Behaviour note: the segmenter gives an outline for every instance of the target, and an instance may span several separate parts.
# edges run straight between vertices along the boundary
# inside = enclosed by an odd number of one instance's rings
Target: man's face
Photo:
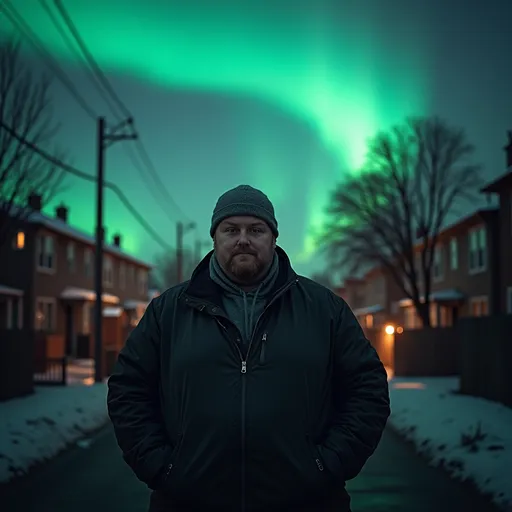
[[[247,216],[235,216],[226,219],[220,223],[215,232],[214,239],[214,249],[218,261],[224,271],[234,281],[243,285],[252,285],[262,279],[266,273],[272,261],[275,247],[275,239],[268,225],[263,221],[255,217]]]

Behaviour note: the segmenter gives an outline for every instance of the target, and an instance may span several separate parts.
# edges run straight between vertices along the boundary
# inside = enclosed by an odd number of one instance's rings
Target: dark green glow
[[[281,155],[274,142],[281,136],[268,126],[248,125],[241,135],[247,154],[247,171],[239,180],[253,183],[266,191],[276,204],[276,209],[299,188],[307,190],[307,204],[299,206],[307,212],[308,226],[305,232],[294,234],[301,239],[292,253],[295,260],[306,263],[314,252],[313,232],[322,226],[324,219],[323,209],[330,189],[347,171],[356,171],[363,161],[367,139],[378,130],[398,121],[408,114],[421,114],[426,108],[426,78],[421,68],[422,45],[412,40],[408,48],[396,48],[379,37],[371,11],[362,14],[349,7],[345,15],[335,16],[333,6],[339,2],[267,1],[206,1],[173,2],[138,0],[70,0],[65,4],[89,47],[104,70],[113,73],[124,73],[165,88],[175,87],[237,95],[244,94],[277,105],[307,123],[338,163],[337,171],[323,169],[323,162],[305,162],[306,174],[299,169],[300,186],[297,177],[279,174]],[[55,55],[65,62],[74,60],[37,0],[16,0],[17,8]],[[73,214],[73,222],[91,231],[90,211]],[[138,253],[142,249],[128,228],[124,230],[125,247]],[[4,29],[6,21],[1,19],[0,28]]]

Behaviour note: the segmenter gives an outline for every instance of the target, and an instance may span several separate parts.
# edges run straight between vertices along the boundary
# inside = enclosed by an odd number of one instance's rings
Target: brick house
[[[18,223],[14,226],[10,243],[4,245],[0,273],[0,323],[7,328],[25,328],[43,333],[61,347],[53,350],[52,356],[63,355],[89,357],[92,348],[93,314],[95,302],[94,281],[95,238],[71,226],[68,222],[69,209],[62,205],[57,208],[54,217],[41,213],[41,197],[33,194],[29,199],[32,212],[26,220]],[[115,235],[111,244],[105,244],[103,270],[103,302],[105,311],[114,308],[123,312],[130,323],[136,323],[142,314],[148,302],[148,279],[151,265],[132,256],[122,250],[120,235]]]
[[[506,156],[507,172],[483,188],[482,192],[488,194],[496,194],[499,198],[499,237],[500,241],[499,254],[500,281],[502,285],[497,301],[498,301],[497,311],[512,314],[512,204],[512,131],[508,135],[509,139],[506,148],[505,146]]]
[[[370,329],[383,327],[388,323],[395,323],[398,319],[396,303],[403,295],[403,293],[393,277],[390,273],[381,267],[374,267],[363,276],[361,288],[362,292],[357,306],[352,310],[363,327]]]
[[[499,311],[498,301],[500,284],[499,249],[499,225],[498,210],[489,208],[479,210],[451,225],[440,232],[434,255],[430,299],[430,317],[432,326],[444,327],[452,325],[462,316],[485,316]],[[423,327],[410,298],[404,298],[399,301],[402,313],[404,327],[409,329]],[[419,268],[421,245],[417,245],[417,268]],[[421,290],[423,288],[421,280],[418,284]]]

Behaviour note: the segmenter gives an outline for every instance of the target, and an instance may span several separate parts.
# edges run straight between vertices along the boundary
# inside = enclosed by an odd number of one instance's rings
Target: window
[[[48,235],[40,235],[37,239],[37,248],[36,252],[37,256],[37,265],[39,270],[51,271],[55,271],[56,261],[54,247],[54,240],[52,236]]]
[[[68,268],[70,272],[74,272],[75,270],[75,244],[72,242],[68,242],[67,249],[67,258]]]
[[[453,270],[457,270],[458,266],[458,248],[457,239],[455,238],[451,238],[450,243],[450,269]]]
[[[432,272],[433,280],[436,281],[441,281],[444,277],[444,248],[441,246],[437,246],[434,251],[434,255]]]
[[[487,256],[487,248],[486,231],[485,227],[480,227],[469,232],[469,273],[476,273],[486,270]]]
[[[25,245],[25,233],[22,231],[18,231],[15,236],[13,241],[13,245],[15,250],[20,250],[24,249]]]
[[[107,256],[104,257],[103,266],[103,284],[110,287],[113,286],[113,262],[111,257]]]
[[[84,261],[85,273],[86,277],[90,278],[93,277],[93,253],[91,249],[90,248],[86,248],[84,252]]]
[[[126,265],[124,262],[120,262],[119,271],[119,285],[120,289],[124,289],[126,285]]]
[[[512,314],[512,287],[508,287],[507,290],[507,310],[506,310],[508,314]]]
[[[471,298],[470,302],[470,306],[471,310],[470,312],[471,316],[477,317],[482,316],[488,316],[488,300],[487,296],[482,296],[480,297],[475,297]]]
[[[373,315],[369,314],[365,316],[365,326],[368,328],[373,328],[374,326],[374,319]]]
[[[56,304],[54,298],[43,298],[39,297],[36,301],[36,317],[35,322],[36,330],[43,331],[54,331],[56,324]]]
[[[147,289],[148,275],[146,270],[144,269],[140,269],[138,273],[138,290],[140,294],[145,294],[147,293]]]

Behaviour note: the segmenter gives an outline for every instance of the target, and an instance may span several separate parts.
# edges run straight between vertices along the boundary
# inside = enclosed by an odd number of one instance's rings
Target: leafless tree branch
[[[473,162],[474,147],[468,143],[464,131],[450,126],[440,118],[411,118],[387,131],[379,133],[369,143],[367,161],[361,173],[350,177],[335,188],[327,210],[328,220],[319,242],[333,262],[355,272],[362,268],[377,265],[384,267],[413,302],[424,325],[430,325],[429,303],[434,255],[440,231],[459,202],[476,198],[481,184],[480,167]]]
[[[22,61],[19,43],[12,39],[0,44],[0,120],[11,127],[22,137],[42,147],[50,143],[60,127],[54,123],[50,90],[51,80],[45,76],[35,76]],[[30,213],[27,203],[28,196],[32,193],[40,194],[44,203],[50,201],[61,191],[65,172],[49,164],[5,130],[0,129],[0,247],[6,241],[15,222],[26,218]],[[63,158],[67,155],[57,151],[58,155]]]

